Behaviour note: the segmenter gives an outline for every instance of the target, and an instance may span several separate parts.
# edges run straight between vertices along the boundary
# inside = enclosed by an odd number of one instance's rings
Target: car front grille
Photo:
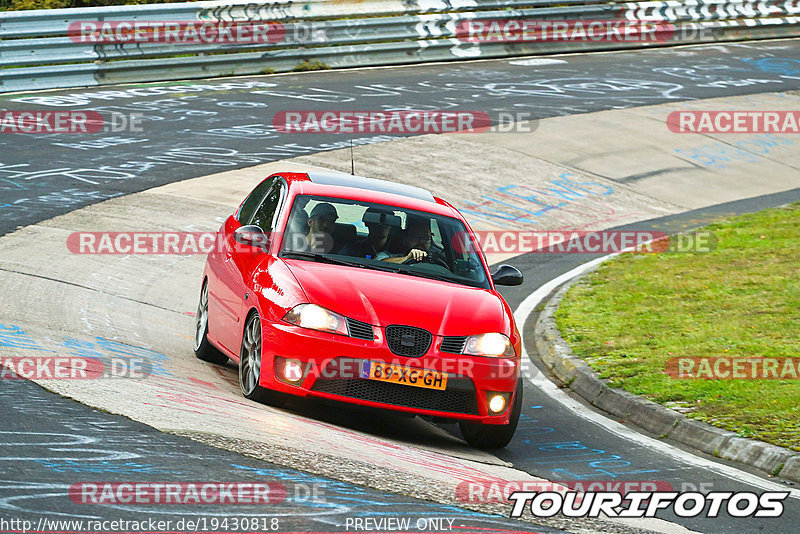
[[[448,353],[461,354],[465,347],[467,336],[445,336],[442,341],[440,347],[440,351]]]
[[[395,325],[390,325],[386,327],[386,337],[388,346],[393,353],[400,356],[409,357],[416,357],[423,356],[428,350],[432,342],[432,334],[426,330],[419,328],[409,326]]]
[[[375,337],[373,328],[371,324],[348,318],[346,318],[350,337],[367,340],[373,340]]]
[[[474,385],[469,378],[448,378],[447,390],[436,390],[359,378],[318,378],[312,387],[312,391],[328,393],[350,398],[376,402],[398,406],[454,413],[478,415]]]

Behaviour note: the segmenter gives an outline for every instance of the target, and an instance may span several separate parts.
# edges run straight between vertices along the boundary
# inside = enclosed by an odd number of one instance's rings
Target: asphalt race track
[[[348,146],[350,138],[340,135],[277,134],[272,126],[272,115],[286,110],[482,110],[496,120],[500,113],[524,113],[532,119],[687,100],[800,89],[800,67],[797,43],[790,41],[565,56],[535,69],[521,61],[502,60],[218,80],[43,92],[37,95],[0,95],[0,105],[7,110],[93,110],[106,113],[143,114],[142,133],[100,134],[77,140],[72,134],[0,137],[0,192],[0,229],[2,233],[91,203],[182,179]],[[387,139],[379,136],[362,136],[352,139],[356,145]]]
[[[348,518],[379,517],[402,517],[423,525],[432,520],[452,520],[453,531],[471,531],[476,528],[533,531],[531,525],[490,515],[379,491],[255,460],[183,438],[158,432],[149,427],[122,417],[112,417],[46,391],[26,380],[6,383],[0,405],[4,415],[0,451],[3,467],[0,483],[0,507],[14,517],[41,526],[38,522],[42,514],[53,522],[38,531],[72,530],[68,522],[59,527],[56,521],[115,519],[133,521],[172,521],[173,528],[146,529],[151,531],[176,529],[178,520],[192,521],[259,518],[269,526],[252,530],[309,531],[339,530]],[[269,506],[267,516],[264,505],[175,504],[171,505],[92,505],[67,501],[70,487],[77,482],[104,481],[128,482],[134,479],[139,482],[189,482],[212,481],[262,482],[266,479],[284,481],[287,500]],[[535,532],[557,532],[551,529],[539,527]]]
[[[533,69],[525,60],[500,60],[406,67],[71,90],[0,96],[0,107],[11,110],[85,110],[143,114],[142,132],[111,132],[89,136],[51,135],[0,135],[0,235],[105,200],[196,177],[349,146],[350,139],[339,135],[276,134],[271,122],[273,114],[286,110],[449,109],[486,111],[494,118],[500,113],[524,113],[535,119],[709,98],[800,90],[800,44],[796,40],[558,57]],[[179,436],[164,434],[133,420],[101,412],[49,392],[30,382],[3,381],[0,409],[4,415],[0,424],[0,510],[4,515],[37,520],[42,514],[59,519],[110,517],[125,519],[251,515],[255,509],[222,507],[100,508],[65,502],[69,486],[80,481],[105,480],[115,481],[282,480],[286,485],[288,500],[268,510],[282,531],[339,531],[351,517],[451,518],[464,532],[485,529],[555,531],[552,527],[511,520],[455,506],[438,504],[265,462]],[[551,481],[659,481],[681,490],[764,491],[784,484],[741,466],[685,451],[677,458],[672,448],[652,448],[584,418],[526,382],[524,411],[515,440],[496,456],[519,470]],[[799,200],[800,189],[792,189],[623,225],[627,229],[677,231],[701,225],[721,215],[750,212]],[[530,255],[510,260],[526,274],[523,287],[501,290],[513,309],[542,284],[595,257],[590,255]],[[665,515],[661,518],[699,532],[788,532],[800,519],[800,504],[795,493],[781,519],[688,519]],[[295,413],[390,439],[397,438],[384,422],[349,412],[338,419],[311,405],[291,406]],[[596,531],[603,528],[586,519],[562,525],[567,531]],[[309,498],[303,492],[316,484],[325,487],[325,502]],[[384,136],[357,136],[352,141],[358,146],[391,140]],[[525,346],[536,362],[530,335]],[[457,426],[441,426],[458,437]],[[619,532],[633,531],[630,526],[619,525]]]

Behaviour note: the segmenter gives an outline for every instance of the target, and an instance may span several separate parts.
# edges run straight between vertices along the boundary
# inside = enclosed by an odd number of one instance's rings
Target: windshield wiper
[[[283,257],[307,259],[319,262],[369,269],[371,269],[392,272],[396,272],[394,268],[377,266],[335,258],[319,253],[315,253],[300,251],[285,251],[280,255]]]
[[[427,278],[453,283],[461,283],[461,282],[448,277],[447,276],[424,272],[416,271],[412,271],[407,269],[401,268],[396,272],[402,274]]]
[[[299,251],[286,251],[281,254],[282,257],[305,259],[313,260],[318,262],[357,267],[362,267],[363,264],[348,261],[330,257],[319,253],[315,253]]]

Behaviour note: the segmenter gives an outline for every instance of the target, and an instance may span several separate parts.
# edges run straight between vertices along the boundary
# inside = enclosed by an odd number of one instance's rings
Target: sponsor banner
[[[102,359],[90,357],[70,356],[47,356],[13,357],[0,356],[0,380],[26,379],[31,380],[84,380],[107,379],[141,379],[152,375],[152,363],[145,359],[116,356]]]
[[[190,504],[205,505],[226,505],[280,504],[285,501],[287,496],[287,487],[277,482],[90,482],[78,482],[69,487],[69,498],[73,503],[91,505],[186,505]]]
[[[691,379],[724,380],[734,379],[751,380],[775,379],[779,380],[800,379],[800,358],[740,357],[724,356],[722,357],[675,357],[668,360],[665,367],[667,375],[674,379]]]
[[[488,20],[475,19],[461,21],[456,27],[456,38],[463,42],[476,43],[521,43],[544,42],[605,42],[628,43],[661,43],[672,40],[675,36],[676,26],[667,22],[639,20],[635,21],[617,20],[557,20],[523,19]]]
[[[122,44],[131,43],[135,44],[150,43],[185,44],[275,44],[284,41],[287,33],[284,24],[272,21],[249,21],[245,22],[225,21],[75,21],[68,26],[68,36],[72,42],[83,44]]]
[[[652,231],[565,231],[510,231],[498,230],[474,232],[478,247],[485,253],[521,254],[528,253],[548,253],[607,254],[623,252],[651,253],[684,252],[702,253],[714,251],[718,240],[712,232],[700,232],[670,236],[664,232]],[[453,248],[457,251],[473,250],[475,246],[465,233],[453,236]]]
[[[775,518],[782,516],[784,509],[784,501],[789,495],[789,491],[756,493],[750,492],[711,492],[704,494],[697,492],[673,492],[649,491],[631,492],[625,495],[618,492],[591,492],[585,493],[548,491],[534,492],[520,491],[510,495],[509,500],[514,501],[509,517],[520,518],[526,510],[533,517],[552,517],[559,514],[568,517],[652,518],[662,511],[672,513],[679,517],[702,517],[716,518],[723,512],[734,518],[754,517]]]
[[[332,134],[428,134],[451,133],[485,133],[491,126],[491,119],[488,113],[479,111],[341,111],[327,110],[329,111],[282,111],[273,116],[273,127],[280,133]]]
[[[572,491],[580,493],[593,492],[615,492],[624,496],[629,493],[647,491],[670,491],[674,489],[672,485],[665,481],[570,480],[566,481],[486,481],[477,480],[473,481],[462,481],[456,488],[456,495],[460,502],[471,503],[507,502],[510,495],[516,492],[567,492]]]
[[[740,134],[800,134],[800,111],[737,111],[733,110],[711,111],[684,111],[671,111],[666,120],[667,126],[673,133]]]

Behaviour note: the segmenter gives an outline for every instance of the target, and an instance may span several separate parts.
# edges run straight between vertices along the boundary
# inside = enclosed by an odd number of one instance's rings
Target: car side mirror
[[[516,268],[507,264],[501,264],[492,275],[492,279],[495,285],[515,286],[522,285],[524,278],[521,272]]]
[[[259,248],[264,252],[268,251],[269,238],[259,226],[255,225],[249,225],[245,226],[241,226],[234,231],[233,237],[236,242],[246,245]]]

